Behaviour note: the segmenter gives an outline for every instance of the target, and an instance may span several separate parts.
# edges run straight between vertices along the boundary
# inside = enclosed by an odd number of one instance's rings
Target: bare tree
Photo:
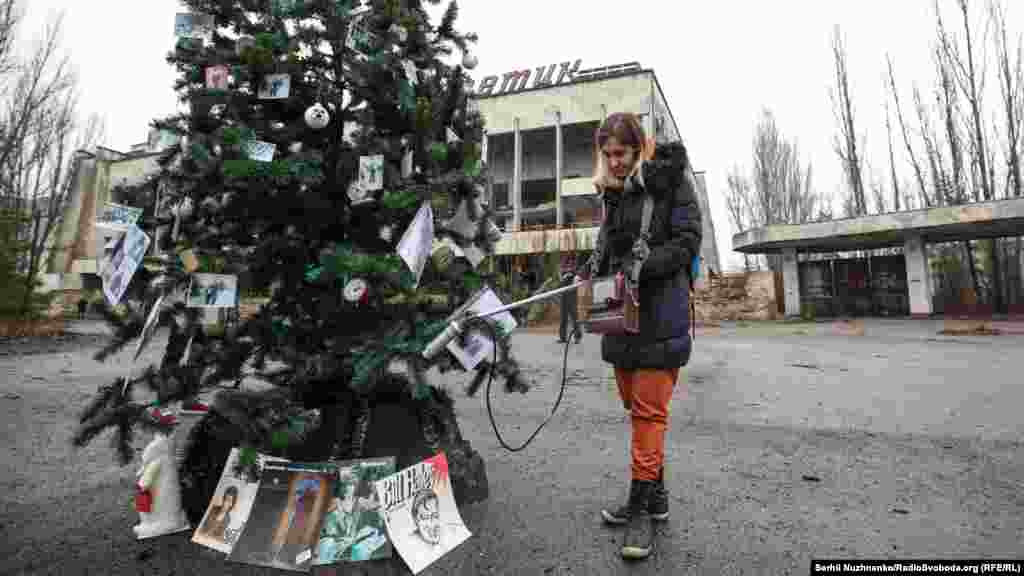
[[[885,116],[885,123],[887,135],[891,184],[893,192],[893,201],[894,211],[901,211],[901,204],[900,189],[896,174],[893,146],[892,137],[892,132],[888,98],[884,100]]]
[[[833,43],[833,51],[835,70],[835,88],[829,91],[834,113],[840,133],[834,137],[834,148],[842,163],[849,187],[849,193],[852,197],[853,215],[858,216],[868,213],[863,180],[862,163],[858,151],[857,134],[855,128],[853,103],[850,99],[846,50],[841,37],[839,25],[834,28]]]
[[[764,109],[760,120],[755,129],[752,149],[753,163],[750,180],[743,177],[736,167],[728,176],[729,194],[727,205],[734,223],[739,230],[768,225],[787,223],[803,223],[818,219],[831,218],[831,213],[822,201],[822,197],[813,190],[811,165],[804,166],[800,159],[797,144],[786,139],[780,132],[771,111]],[[777,269],[776,259],[768,258],[771,269]]]
[[[999,3],[990,2],[989,7],[995,30],[996,53],[999,83],[1005,120],[1006,140],[1004,154],[1007,165],[1008,190],[1016,197],[1020,197],[1024,191],[1024,175],[1022,175],[1021,156],[1024,145],[1022,134],[1024,130],[1024,52],[1021,37],[1018,37],[1016,50],[1011,60],[1004,10]]]
[[[18,60],[13,52],[20,19],[15,0],[0,0],[0,50],[0,60],[6,72],[0,77],[0,195],[5,196],[14,209],[28,217],[28,223],[21,233],[30,248],[23,258],[26,286],[22,314],[29,313],[32,290],[42,269],[50,240],[67,204],[73,173],[72,157],[75,151],[92,143],[99,137],[100,126],[95,117],[83,124],[79,118],[76,79],[67,56],[61,55],[62,16],[49,22],[41,38],[24,60]]]
[[[741,175],[739,168],[734,166],[727,176],[728,192],[726,198],[726,206],[735,229],[739,233],[747,230],[749,225],[748,216],[751,211],[750,201],[751,197],[749,181]],[[745,270],[750,271],[752,268],[749,254],[744,253],[744,264]]]
[[[925,208],[929,208],[932,204],[926,186],[923,172],[912,144],[907,124],[904,118],[896,85],[894,72],[891,58],[887,55],[887,63],[889,86],[896,109],[898,121],[901,129],[901,133],[905,148],[908,155],[908,159],[914,170],[915,177],[918,184],[919,196]]]

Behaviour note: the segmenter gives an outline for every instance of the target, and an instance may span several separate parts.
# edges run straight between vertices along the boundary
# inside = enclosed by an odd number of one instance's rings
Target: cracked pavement
[[[525,451],[513,454],[501,448],[490,426],[482,394],[467,399],[461,391],[469,379],[463,375],[431,376],[455,392],[462,433],[484,457],[491,487],[491,499],[460,511],[475,536],[421,574],[806,574],[811,557],[908,558],[1018,558],[1024,542],[1024,422],[1021,418],[1024,335],[937,337],[942,323],[869,319],[864,336],[839,335],[829,324],[756,324],[701,330],[675,394],[666,451],[672,516],[657,537],[655,554],[646,564],[626,565],[618,558],[618,532],[599,525],[600,506],[624,498],[628,476],[628,421],[617,398],[611,368],[600,361],[599,338],[589,335],[569,352],[570,377],[563,404],[551,422]],[[125,372],[129,351],[100,365],[90,358],[96,339],[83,339],[34,346],[0,341],[0,409],[5,417],[2,438],[5,456],[0,465],[0,574],[277,574],[276,570],[226,562],[220,554],[189,542],[190,533],[135,542],[132,482],[135,465],[119,468],[104,437],[78,452],[69,445],[76,414],[98,386]],[[536,387],[525,396],[492,390],[496,421],[506,442],[518,446],[548,414],[559,390],[562,350],[551,334],[519,333],[512,338],[515,352]],[[164,341],[159,335],[141,360],[155,358]]]

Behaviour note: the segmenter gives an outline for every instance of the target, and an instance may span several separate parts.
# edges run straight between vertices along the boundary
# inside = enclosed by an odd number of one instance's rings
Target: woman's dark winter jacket
[[[632,259],[632,247],[640,232],[645,191],[650,191],[655,203],[649,230],[650,253],[640,273],[640,333],[635,335],[603,335],[601,348],[603,360],[623,369],[670,369],[685,366],[690,358],[689,308],[690,268],[692,256],[699,254],[702,237],[701,215],[696,196],[696,184],[684,147],[680,144],[660,145],[654,159],[644,163],[622,190],[608,190],[603,193],[607,215],[599,233],[598,246],[587,266],[592,277],[613,275],[620,271],[628,275]],[[599,262],[595,261],[602,245],[604,257]]]

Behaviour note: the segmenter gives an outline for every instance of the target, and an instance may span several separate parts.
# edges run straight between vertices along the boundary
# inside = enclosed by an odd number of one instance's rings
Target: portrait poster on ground
[[[446,456],[441,452],[433,457],[402,470],[393,475],[376,482],[376,488],[383,512],[388,534],[395,548],[413,573],[417,574],[472,536],[463,521],[456,505],[452,491]]]
[[[310,572],[328,504],[332,500],[337,471],[335,463],[301,464],[267,462],[263,468],[259,486],[247,522],[227,559],[233,561],[299,572]]]
[[[234,545],[246,524],[260,484],[260,475],[251,476],[239,467],[240,451],[237,447],[231,450],[218,484],[207,510],[193,535],[193,542],[227,554],[231,553]],[[260,455],[258,459],[258,469],[268,462],[282,463],[285,461]]]
[[[339,462],[333,500],[329,503],[320,534],[314,564],[321,565],[382,559],[392,557],[392,547],[381,511],[375,488],[376,481],[394,474],[396,466],[394,457],[377,458]]]

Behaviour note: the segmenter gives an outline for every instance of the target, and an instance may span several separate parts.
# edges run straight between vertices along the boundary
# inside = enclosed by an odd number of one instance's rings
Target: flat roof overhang
[[[886,248],[904,245],[909,238],[920,237],[927,243],[960,241],[1004,237],[1024,236],[1024,197],[995,201],[908,211],[796,225],[772,225],[735,234],[732,240],[734,251],[749,254],[778,254],[789,247],[803,252],[838,252]]]

